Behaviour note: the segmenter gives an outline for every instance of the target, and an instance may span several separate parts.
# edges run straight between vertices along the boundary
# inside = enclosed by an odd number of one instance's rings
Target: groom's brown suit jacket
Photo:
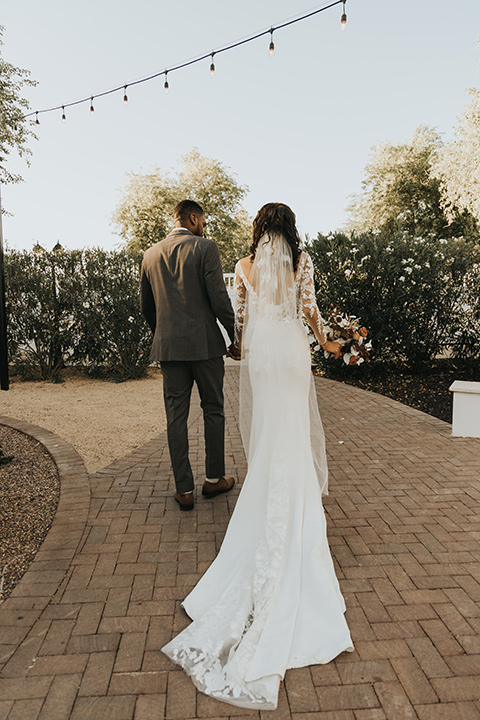
[[[151,356],[152,361],[204,360],[225,355],[226,345],[217,322],[217,318],[225,328],[232,341],[234,336],[234,312],[225,286],[218,248],[214,241],[195,235],[185,228],[175,228],[167,237],[148,249],[144,255],[141,273],[141,306],[143,314],[154,334]]]

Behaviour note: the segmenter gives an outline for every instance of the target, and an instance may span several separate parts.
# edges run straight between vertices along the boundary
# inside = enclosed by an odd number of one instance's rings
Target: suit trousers
[[[167,421],[167,434],[170,455],[177,493],[191,492],[194,488],[194,480],[189,458],[188,428],[187,423],[193,382],[197,384],[203,411],[206,455],[205,468],[207,478],[219,478],[225,475],[225,426],[223,388],[224,372],[224,356],[205,360],[191,361],[161,361],[165,405]]]

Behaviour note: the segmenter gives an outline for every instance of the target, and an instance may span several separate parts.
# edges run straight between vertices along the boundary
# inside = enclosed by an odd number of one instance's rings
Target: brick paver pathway
[[[192,513],[181,513],[173,500],[173,487],[165,435],[154,439],[133,454],[88,478],[79,455],[57,436],[25,423],[2,420],[39,438],[54,454],[62,479],[62,495],[54,524],[30,569],[0,610],[0,720],[117,720],[261,718],[271,720],[480,720],[480,440],[452,438],[447,424],[381,396],[327,380],[316,379],[319,401],[326,431],[330,473],[330,496],[325,499],[330,543],[348,610],[347,615],[356,649],[327,665],[287,671],[277,711],[260,713],[238,709],[198,694],[188,678],[159,651],[162,645],[189,622],[179,604],[217,553],[239,489],[209,501],[200,497]],[[226,369],[227,467],[241,482],[246,470],[237,421],[237,367]],[[194,400],[190,417],[191,454],[199,485],[203,480],[203,442],[199,400]]]

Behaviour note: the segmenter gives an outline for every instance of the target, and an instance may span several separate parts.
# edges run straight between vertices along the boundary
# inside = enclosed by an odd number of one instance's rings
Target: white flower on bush
[[[400,276],[399,279],[401,282],[404,282],[406,278],[404,277],[406,276]]]
[[[89,302],[85,302],[84,304],[83,302],[83,306],[85,309],[89,309],[90,308],[90,304]]]
[[[346,277],[349,277],[352,273],[353,272],[349,269],[345,269],[345,271],[344,272]]]
[[[128,321],[128,322],[132,323],[134,322],[134,318],[133,316],[129,316]]]
[[[409,274],[411,274],[413,270],[411,267],[405,267],[404,270],[406,272]]]

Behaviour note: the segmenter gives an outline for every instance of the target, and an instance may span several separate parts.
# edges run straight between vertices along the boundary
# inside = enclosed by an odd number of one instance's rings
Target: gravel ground
[[[74,373],[65,373],[66,382],[58,384],[43,382],[12,382],[8,392],[0,392],[0,414],[31,422],[59,435],[73,445],[83,458],[88,472],[92,473],[131,452],[165,429],[161,372],[152,368],[147,378],[117,384],[103,380],[96,380]],[[32,561],[51,525],[58,502],[59,492],[58,474],[52,458],[40,443],[18,431],[0,425],[0,447],[6,455],[13,455],[15,459],[6,464],[0,464],[0,602],[8,596]]]
[[[0,466],[0,603],[9,595],[30,564],[44,539],[52,523],[59,500],[59,479],[56,466],[51,456],[38,441],[16,430],[0,425],[0,446],[5,456],[14,455],[13,460]]]
[[[107,466],[116,459],[123,457],[162,432],[166,427],[163,397],[163,383],[160,371],[152,368],[146,378],[118,383],[100,379],[93,379],[74,371],[64,371],[65,382],[57,384],[43,381],[33,382],[12,381],[8,392],[0,392],[0,414],[33,423],[57,434],[74,446],[82,457],[88,472],[92,473]]]

